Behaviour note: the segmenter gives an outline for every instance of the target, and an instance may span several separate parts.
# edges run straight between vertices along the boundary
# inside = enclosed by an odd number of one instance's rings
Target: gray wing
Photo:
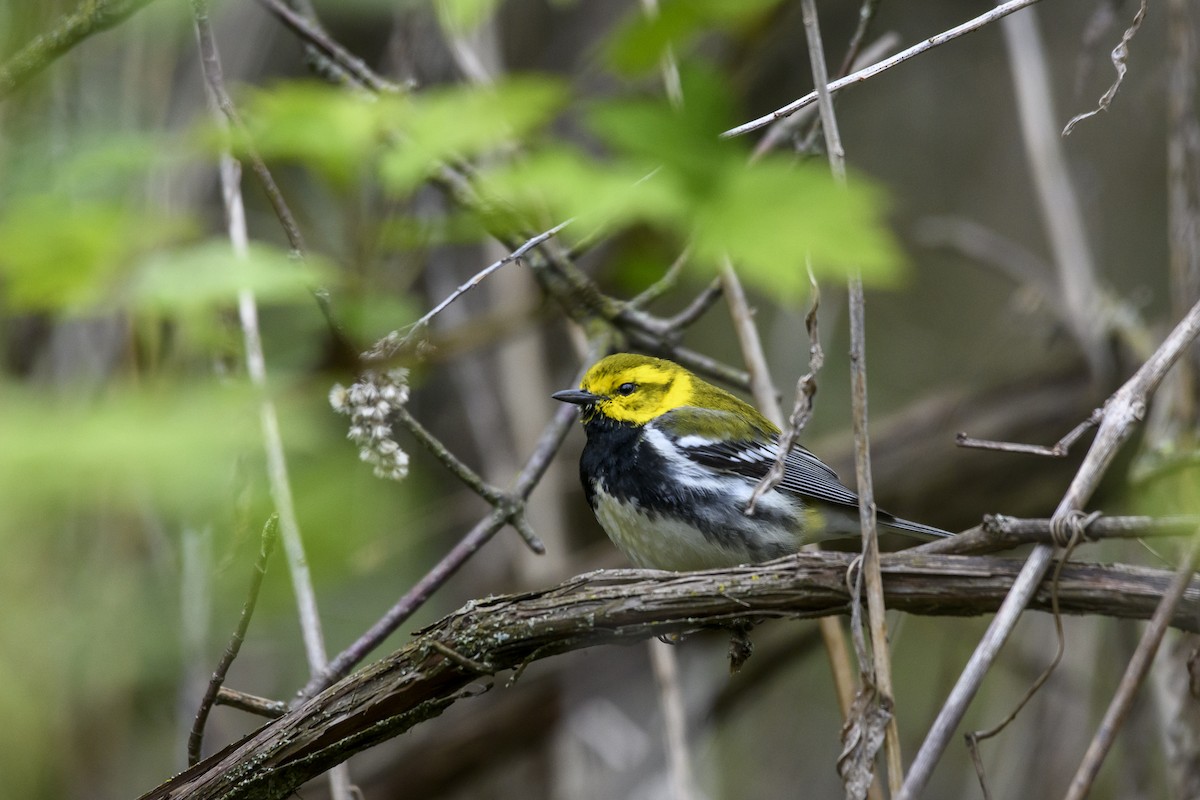
[[[675,442],[691,460],[715,470],[742,475],[757,481],[765,477],[776,459],[777,439],[764,440],[704,442],[687,441],[692,437],[686,437]],[[857,495],[841,483],[836,473],[808,450],[797,444],[789,454],[785,462],[785,472],[779,488],[790,493],[856,508],[858,504]]]
[[[776,459],[777,437],[737,441],[708,441],[695,437],[682,437],[675,442],[689,459],[714,470],[741,475],[756,481],[761,480],[768,472]],[[841,483],[836,473],[806,448],[796,444],[786,458],[784,475],[778,489],[807,498],[812,498],[853,509],[858,508],[858,495]],[[877,519],[883,525],[900,532],[914,535],[922,539],[950,536],[949,532],[930,526],[899,518],[881,509],[877,509]]]

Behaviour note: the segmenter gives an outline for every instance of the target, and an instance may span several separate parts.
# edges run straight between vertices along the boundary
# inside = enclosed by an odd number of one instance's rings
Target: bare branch
[[[525,500],[545,471],[575,418],[575,407],[563,406],[548,425],[516,480],[512,503],[499,503],[467,533],[446,555],[364,634],[349,647],[333,659],[326,670],[313,678],[300,694],[302,698],[310,697],[326,688],[347,674],[412,615],[447,580],[497,532],[508,523],[518,524]]]
[[[1103,111],[1107,111],[1127,73],[1128,45],[1141,26],[1148,8],[1148,0],[1142,0],[1130,26],[1125,30],[1119,43],[1111,52],[1111,61],[1117,74],[1116,78],[1100,99],[1096,108],[1090,111],[1079,114],[1070,119],[1062,131],[1062,136],[1068,136],[1079,122],[1092,117]]]
[[[857,612],[861,597],[857,589],[865,583],[871,644],[871,659],[862,649],[860,636],[855,638],[860,671],[860,685],[854,713],[846,720],[851,729],[862,732],[876,725],[882,727],[886,758],[889,793],[894,796],[901,786],[903,773],[898,727],[894,711],[895,704],[882,582],[879,567],[879,545],[869,447],[867,382],[865,354],[865,304],[861,276],[856,269],[849,279],[850,361],[856,478],[862,543],[862,561],[853,601]],[[821,126],[824,133],[827,157],[835,182],[844,187],[847,181],[844,150],[830,92],[823,44],[819,27],[815,0],[802,0],[801,7],[814,84],[817,88]],[[852,776],[843,773],[848,796],[865,797],[870,787],[875,751],[862,753],[856,761],[866,773]],[[874,736],[859,739],[879,745]],[[851,628],[857,628],[860,622],[856,614]]]
[[[750,308],[743,289],[731,262],[726,261],[719,275],[743,356],[750,372],[750,382],[755,403],[765,416],[777,425],[783,424],[782,412]],[[843,716],[849,712],[854,699],[853,672],[850,665],[849,652],[841,626],[834,620],[821,620],[821,633],[829,659],[835,688]]]
[[[1094,737],[1067,791],[1066,800],[1083,800],[1089,792],[1103,762],[1115,739],[1116,734],[1131,708],[1135,694],[1144,680],[1176,608],[1189,587],[1200,558],[1200,531],[1197,531],[1169,587],[1155,611],[1141,638]]]
[[[693,299],[689,305],[677,314],[667,319],[668,326],[675,330],[682,330],[694,323],[722,297],[723,289],[719,278],[715,278],[712,282]]]
[[[215,699],[216,704],[238,709],[253,714],[271,719],[283,716],[288,710],[287,704],[282,701],[267,699],[222,686],[219,690]]]
[[[1103,417],[1103,409],[1096,409],[1090,416],[1066,434],[1057,442],[1049,447],[1019,443],[1004,442],[972,438],[961,432],[955,435],[955,443],[960,447],[1061,458],[1068,456],[1071,447],[1084,433],[1100,424]]]
[[[505,265],[519,260],[526,254],[548,240],[573,221],[569,219],[530,238],[513,251],[484,268],[458,287],[453,292],[415,322],[411,324],[403,335],[398,331],[391,332],[378,341],[363,357],[368,360],[384,360],[404,350],[412,344],[413,340],[425,330],[432,319],[467,292],[477,286],[485,279]]]
[[[357,752],[394,736],[438,714],[461,697],[461,690],[480,679],[476,666],[485,665],[496,671],[515,669],[531,661],[600,644],[641,640],[665,633],[726,624],[747,617],[805,617],[844,613],[850,598],[843,579],[853,555],[822,552],[806,552],[772,562],[726,570],[679,574],[642,570],[603,571],[581,576],[544,591],[476,600],[423,631],[401,649],[316,696],[278,720],[144,795],[142,800],[286,797],[297,785]],[[880,557],[889,607],[917,613],[971,615],[991,612],[998,606],[1022,568],[1017,560],[899,553]],[[1063,568],[1059,596],[1063,612],[1149,618],[1172,578],[1166,570],[1070,563]],[[1200,603],[1200,581],[1192,581],[1172,617],[1173,627],[1196,630]],[[435,640],[471,660],[471,668],[437,650]],[[1048,591],[1034,596],[1033,607],[1045,610],[1051,605]]]
[[[256,299],[252,290],[244,289],[238,293],[238,313],[243,335],[246,369],[252,384],[260,393],[259,409],[270,493],[278,515],[310,673],[317,676],[325,669],[327,658],[318,609],[293,498],[276,406],[267,394],[267,373]],[[213,117],[221,130],[227,133],[229,123],[220,108],[219,97],[226,96],[220,59],[209,21],[207,0],[191,0],[202,70]],[[240,188],[241,166],[227,149],[220,155],[220,179],[231,247],[236,258],[247,259],[249,240],[244,206]],[[330,773],[331,790],[335,800],[348,800],[351,793],[350,778],[344,766]]]
[[[653,638],[647,642],[652,669],[658,690],[662,713],[665,745],[670,767],[672,800],[691,800],[696,797],[693,773],[687,739],[688,728],[675,646]]]
[[[1024,519],[1000,515],[986,515],[981,525],[952,537],[922,544],[910,551],[946,554],[980,554],[1004,550],[1031,543],[1053,543],[1056,530],[1052,518]],[[1113,538],[1124,539],[1185,536],[1193,532],[1200,524],[1200,518],[1193,516],[1152,517],[1145,516],[1099,516],[1082,526],[1081,535],[1089,541]]]
[[[1019,577],[952,690],[912,764],[907,779],[897,800],[914,800],[922,791],[988,670],[1030,600],[1036,593],[1052,561],[1055,547],[1041,543],[1030,555]],[[1148,399],[1175,362],[1200,333],[1200,303],[1196,303],[1151,357],[1105,404],[1103,418],[1093,444],[1055,512],[1055,517],[1062,518],[1081,509],[1091,495],[1121,446],[1132,433],[1135,425],[1144,415]]]
[[[1050,73],[1035,10],[1026,14],[1008,17],[1001,22],[1016,96],[1023,141],[1045,228],[1052,248],[1062,311],[1068,329],[1088,362],[1093,378],[1106,383],[1113,369],[1112,357],[1105,343],[1106,326],[1102,308],[1102,294],[1096,276],[1097,269],[1085,229],[1080,203],[1070,175],[1061,139],[1057,134],[1053,101],[1050,90]]]
[[[399,86],[377,75],[359,58],[348,51],[307,18],[289,7],[280,0],[260,0],[260,3],[298,36],[311,45],[357,81],[363,87],[375,92],[397,92],[401,90]]]
[[[818,313],[820,302],[819,288],[809,263],[808,272],[812,294],[810,307],[805,317],[806,330],[809,338],[809,371],[799,378],[796,385],[793,409],[780,436],[775,460],[771,467],[755,487],[747,504],[747,511],[751,513],[763,495],[775,488],[784,477],[788,455],[797,443],[801,433],[811,418],[814,406],[813,400],[817,391],[816,375],[823,365],[824,355],[820,342],[818,324]]]
[[[199,762],[202,748],[204,729],[212,708],[216,703],[229,668],[238,655],[253,615],[270,555],[274,548],[277,537],[278,515],[274,513],[268,520],[262,531],[258,556],[255,561],[250,584],[237,625],[213,674],[198,709],[188,741],[187,758],[189,767]]]
[[[62,17],[53,29],[37,36],[9,59],[0,68],[0,101],[6,98],[49,64],[92,35],[114,27],[148,4],[152,0],[83,0],[72,12]]]
[[[828,91],[835,92],[856,83],[862,82],[935,47],[977,30],[1013,12],[1034,4],[1039,0],[1011,0],[998,6],[990,11],[956,27],[935,35],[887,59],[828,84]],[[722,138],[739,136],[767,126],[776,120],[788,116],[818,100],[818,93],[814,91],[771,113],[721,133]]]

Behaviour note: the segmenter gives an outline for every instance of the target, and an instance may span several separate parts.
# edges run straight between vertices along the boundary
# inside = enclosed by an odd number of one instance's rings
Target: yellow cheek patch
[[[694,393],[691,376],[681,370],[669,372],[653,365],[642,365],[619,372],[611,381],[594,381],[584,386],[585,390],[605,395],[610,399],[599,403],[600,411],[615,420],[641,425],[670,410],[689,404]],[[632,395],[625,396],[618,393],[617,388],[627,382],[636,384],[638,388]]]
[[[658,413],[660,413],[689,404],[693,395],[693,389],[691,376],[685,372],[679,371],[661,399]]]

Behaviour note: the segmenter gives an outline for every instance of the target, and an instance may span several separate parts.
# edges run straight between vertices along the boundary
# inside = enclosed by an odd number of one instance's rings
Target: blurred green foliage
[[[12,309],[20,311],[60,310],[81,312],[101,305],[123,277],[129,264],[141,253],[171,238],[182,224],[164,218],[148,219],[141,213],[102,202],[74,202],[63,196],[39,194],[19,198],[7,206],[0,220],[0,238],[5,244],[0,253],[0,276],[5,280],[5,296]]]
[[[685,67],[682,108],[642,91],[639,74],[655,68],[668,41],[687,63],[689,43],[715,30],[752,27],[777,0],[705,1],[667,3],[653,19],[634,14],[597,53],[621,75],[604,97],[577,81],[541,74],[518,75],[489,86],[449,86],[379,97],[297,79],[231,87],[246,127],[228,134],[210,121],[198,83],[176,87],[179,75],[197,79],[187,26],[163,9],[63,57],[0,117],[0,328],[10,365],[0,379],[0,729],[0,771],[6,792],[18,797],[103,796],[95,787],[144,788],[180,767],[176,733],[196,701],[181,674],[209,670],[237,613],[262,520],[273,511],[262,452],[261,403],[268,396],[277,406],[300,527],[322,598],[334,596],[331,642],[348,642],[421,573],[442,545],[436,535],[464,521],[445,509],[454,484],[419,453],[404,484],[378,482],[361,463],[324,398],[347,365],[330,356],[334,336],[311,295],[327,290],[341,334],[360,349],[427,309],[423,255],[438,246],[483,243],[492,233],[520,239],[574,216],[566,234],[579,240],[598,230],[640,239],[637,282],[651,281],[686,244],[701,276],[729,256],[761,291],[795,299],[807,292],[806,256],[824,276],[859,268],[871,282],[892,280],[900,264],[881,193],[857,177],[850,192],[833,185],[826,170],[771,156],[749,167],[744,144],[716,138],[735,119],[725,79],[694,63]],[[302,259],[291,253],[248,173],[243,177],[252,244],[246,258],[236,257],[228,240],[217,175],[217,156],[227,144],[244,160],[260,153],[276,175],[312,247]],[[267,677],[247,666],[244,688],[283,697],[304,680],[304,663],[281,554],[276,553],[248,646],[268,649],[276,669]],[[265,391],[247,384],[237,307],[248,291],[258,303],[269,377]],[[431,210],[416,200],[448,162],[468,173],[480,200],[471,209]],[[494,0],[454,0],[439,10],[444,25],[465,34],[501,6]],[[433,421],[461,429],[461,407],[441,402]],[[32,35],[55,22],[49,12],[27,25]],[[196,642],[186,620],[209,615]],[[77,760],[70,771],[57,768],[67,752]],[[231,36],[222,52],[251,45]],[[201,530],[208,549],[190,544]]]
[[[669,48],[679,53],[698,37],[715,29],[735,31],[757,24],[781,0],[741,0],[735,3],[724,0],[688,0],[684,2],[667,2],[660,4],[654,13],[630,15],[609,41],[606,49],[609,63],[619,71],[629,74],[636,74],[648,71],[660,63],[662,56]]]
[[[485,171],[482,185],[498,209],[517,209],[538,219],[537,227],[571,216],[582,219],[566,233],[577,235],[641,224],[659,229],[679,244],[691,244],[696,266],[712,271],[727,258],[740,267],[745,278],[763,292],[795,300],[805,296],[809,284],[804,264],[810,256],[816,275],[841,278],[858,268],[868,283],[893,283],[902,264],[899,247],[886,226],[881,193],[857,175],[850,188],[837,186],[825,165],[797,165],[789,157],[769,156],[749,165],[742,143],[719,140],[716,135],[734,118],[723,82],[704,70],[690,70],[683,73],[684,104],[675,110],[663,99],[620,99],[598,102],[586,110],[587,126],[606,145],[606,153],[597,157],[579,146],[555,145]]]
[[[614,98],[572,107],[566,87],[553,79],[529,76],[511,79],[492,87],[455,87],[402,96],[367,98],[309,84],[286,84],[250,94],[248,115],[252,142],[264,156],[299,161],[341,188],[373,175],[388,192],[403,198],[435,174],[441,165],[481,157],[477,185],[483,200],[469,214],[440,221],[402,218],[389,224],[389,240],[401,245],[419,241],[451,241],[483,236],[485,230],[520,239],[569,217],[579,219],[565,235],[578,237],[648,224],[680,247],[690,242],[698,265],[711,271],[727,257],[742,268],[747,279],[765,292],[797,299],[807,293],[806,259],[820,276],[841,278],[858,268],[870,284],[894,283],[903,261],[885,220],[886,205],[880,191],[858,175],[847,188],[837,186],[824,165],[799,165],[785,156],[768,156],[750,165],[743,143],[716,138],[736,118],[721,78],[696,67],[683,73],[685,103],[675,110],[662,98]],[[561,115],[581,115],[603,151],[536,131]]]

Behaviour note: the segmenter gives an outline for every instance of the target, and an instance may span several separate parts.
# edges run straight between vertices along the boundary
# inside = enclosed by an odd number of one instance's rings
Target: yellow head
[[[555,398],[585,406],[585,420],[596,414],[600,414],[616,421],[641,425],[670,410],[689,404],[693,391],[693,376],[686,370],[671,361],[636,354],[618,353],[600,360],[588,370],[581,382],[580,391],[567,391],[556,393]]]
[[[635,425],[643,425],[665,413],[683,407],[693,407],[715,411],[731,412],[740,419],[765,430],[775,429],[753,407],[733,395],[702,380],[681,366],[668,360],[635,354],[618,353],[600,360],[587,371],[578,390],[569,390],[556,393],[554,398],[582,406],[584,423],[599,415],[618,422]]]

